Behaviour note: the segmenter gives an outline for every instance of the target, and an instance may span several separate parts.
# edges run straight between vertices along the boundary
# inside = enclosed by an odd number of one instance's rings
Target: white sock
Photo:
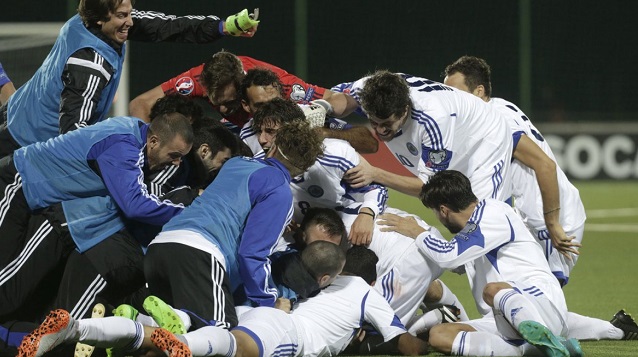
[[[408,332],[415,336],[421,333],[425,332],[435,325],[442,323],[442,316],[441,312],[437,309],[427,312],[410,321],[406,327],[408,328]]]
[[[142,325],[138,322],[123,317],[111,316],[111,317],[92,319],[83,319],[78,321],[79,325],[80,335],[79,342],[98,347],[105,348],[112,347],[120,349],[126,352],[136,350],[140,348],[143,342],[144,332]]]
[[[235,338],[230,332],[229,330],[214,326],[207,326],[182,335],[190,349],[193,356],[210,356],[219,355],[227,357],[234,357],[237,350],[237,346]]]
[[[437,302],[433,304],[429,304],[428,308],[432,308],[433,305],[439,306],[442,305],[453,305],[460,309],[460,321],[468,321],[469,318],[463,306],[457,297],[441,280],[437,279],[440,284],[442,288],[442,295],[441,299]]]
[[[579,340],[598,340],[602,339],[609,340],[621,340],[625,333],[620,329],[612,325],[609,321],[583,316],[572,312],[568,312],[567,317],[567,324],[569,327],[569,331],[568,338],[575,338]]]
[[[176,313],[183,323],[186,331],[187,331],[190,329],[191,325],[191,320],[190,315],[183,311],[178,309],[174,309],[175,313]]]
[[[530,302],[519,292],[513,289],[501,289],[494,297],[494,309],[496,313],[500,312],[518,331],[518,327],[521,322],[529,320],[544,324],[544,320],[538,312],[535,306]]]
[[[136,321],[142,324],[143,325],[153,327],[159,327],[159,326],[151,316],[140,313],[136,316]]]
[[[142,324],[142,325],[154,327],[160,327],[157,323],[151,316],[140,313],[137,316],[136,321]],[[178,309],[172,309],[176,313],[183,323],[187,332],[190,328],[191,324],[191,319],[189,315],[183,311]]]
[[[475,331],[469,332],[462,331],[458,333],[453,342],[451,350],[451,355],[464,356],[523,356],[521,348],[510,344],[497,335],[486,332]]]

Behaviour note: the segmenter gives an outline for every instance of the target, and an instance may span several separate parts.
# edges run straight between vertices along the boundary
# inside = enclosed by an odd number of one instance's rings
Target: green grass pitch
[[[638,276],[635,275],[638,269],[638,183],[629,181],[620,182],[610,181],[592,181],[588,182],[574,182],[581,194],[588,216],[579,260],[571,275],[569,284],[564,288],[569,310],[587,316],[608,320],[622,307],[638,319]],[[586,356],[596,357],[609,356],[638,356],[638,341],[585,341],[581,344]],[[391,190],[389,205],[419,215],[430,224],[436,226],[448,237],[451,235],[442,227],[430,211],[416,199]],[[442,278],[461,300],[472,319],[478,317],[466,277],[446,272]]]

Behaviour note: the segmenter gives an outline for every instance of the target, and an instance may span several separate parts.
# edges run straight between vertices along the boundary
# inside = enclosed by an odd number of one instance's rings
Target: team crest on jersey
[[[469,235],[473,232],[478,228],[477,224],[476,224],[472,222],[468,222],[464,228],[455,236],[458,239],[462,239],[466,241],[469,240]]]
[[[418,150],[415,146],[415,145],[410,142],[409,141],[406,145],[407,148],[409,152],[413,155],[418,155]]]
[[[324,192],[324,191],[320,186],[314,185],[310,185],[312,186],[308,187],[307,192],[313,197],[317,198],[323,196]]]
[[[178,93],[182,95],[187,95],[191,94],[194,89],[194,82],[192,78],[188,77],[182,77],[177,80],[175,84],[175,88]]]
[[[452,156],[452,152],[448,150],[435,150],[426,148],[423,154],[423,158],[427,159],[426,163],[425,163],[427,167],[437,170],[443,170],[447,169],[451,160]]]
[[[306,98],[306,92],[303,86],[299,84],[293,84],[291,88],[291,92],[290,97],[293,101],[299,102],[305,100]]]

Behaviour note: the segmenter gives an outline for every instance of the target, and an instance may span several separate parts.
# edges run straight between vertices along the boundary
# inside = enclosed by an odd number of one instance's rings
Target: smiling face
[[[207,95],[212,105],[216,107],[218,111],[222,116],[227,117],[235,113],[239,109],[241,108],[241,102],[238,96],[237,89],[235,85],[231,83],[214,93]]]
[[[406,110],[406,111],[402,116],[392,115],[388,118],[384,119],[377,118],[372,115],[369,115],[369,120],[372,128],[379,139],[383,141],[390,141],[394,138],[405,122],[410,111]]]
[[[281,94],[278,88],[272,85],[262,86],[254,85],[246,89],[246,94],[247,100],[242,100],[242,105],[245,111],[246,111],[252,115],[254,115],[258,108],[265,103],[270,101],[275,98],[281,98]]]
[[[131,15],[132,7],[130,0],[123,0],[121,4],[116,8],[115,12],[109,12],[109,17],[108,21],[97,21],[97,23],[101,28],[101,32],[108,38],[119,44],[123,44],[128,38],[128,30],[133,24]]]
[[[220,170],[223,164],[227,161],[232,157],[232,153],[230,149],[226,147],[220,150],[213,156],[210,150],[208,150],[208,145],[204,144],[198,149],[198,153],[201,159],[204,166],[209,173],[212,173]]]
[[[187,143],[181,135],[174,135],[173,139],[163,144],[157,135],[151,135],[147,141],[147,154],[148,166],[150,171],[156,171],[161,169],[170,164],[178,167],[183,157],[191,150],[192,145]]]

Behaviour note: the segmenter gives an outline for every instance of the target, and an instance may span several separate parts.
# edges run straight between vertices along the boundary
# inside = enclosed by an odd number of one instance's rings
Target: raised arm
[[[193,43],[210,43],[228,34],[235,36],[252,37],[256,31],[258,22],[246,10],[230,16],[226,19],[232,21],[232,26],[228,25],[218,17],[213,15],[204,16],[198,15],[194,16],[190,15],[184,16],[167,15],[159,12],[133,10],[131,14],[134,24],[129,33],[129,39],[138,41],[155,42],[167,41]],[[237,29],[236,23],[241,23],[245,28]]]

